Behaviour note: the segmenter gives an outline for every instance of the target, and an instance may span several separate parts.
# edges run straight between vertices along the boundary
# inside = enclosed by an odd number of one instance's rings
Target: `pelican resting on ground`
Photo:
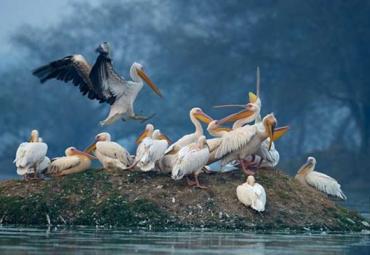
[[[119,119],[145,120],[149,118],[135,114],[133,105],[139,92],[143,88],[144,80],[155,93],[162,97],[161,93],[157,86],[150,80],[144,71],[142,65],[138,63],[133,63],[130,69],[130,76],[132,81],[126,80],[115,71],[112,64],[111,49],[109,43],[103,42],[96,50],[99,54],[94,65],[92,67],[82,55],[72,55],[49,63],[34,70],[32,74],[39,78],[41,83],[54,78],[65,82],[71,81],[76,87],[77,85],[83,95],[87,95],[89,99],[95,99],[101,102],[106,102],[111,105],[109,114],[107,118],[99,123],[102,125],[109,125]]]
[[[17,150],[14,162],[17,168],[17,174],[22,176],[26,179],[32,174],[34,178],[38,177],[41,172],[48,167],[48,165],[50,162],[49,158],[46,156],[48,148],[47,144],[43,142],[39,136],[39,132],[36,130],[32,130],[31,135],[29,142],[21,143]]]
[[[116,142],[111,141],[111,136],[108,132],[104,132],[99,134],[95,138],[95,142],[88,147],[84,152],[90,153],[94,152],[97,158],[105,169],[117,169],[115,168],[126,170],[124,169],[129,169],[132,163],[131,157],[128,151]]]
[[[249,207],[249,206],[253,209],[259,212],[263,212],[265,210],[266,198],[266,193],[264,187],[259,184],[255,182],[255,180],[254,176],[250,175],[249,177],[248,175],[246,182],[238,186],[236,190],[237,197],[240,202]]]
[[[190,119],[194,126],[195,126],[195,130],[194,133],[188,134],[184,136],[170,146],[166,152],[167,153],[171,151],[174,147],[179,147],[181,148],[192,143],[193,143],[197,142],[199,138],[203,135],[203,130],[202,125],[200,121],[207,123],[207,124],[212,121],[212,118],[210,117],[202,111],[202,109],[195,107],[194,109],[193,107],[189,113]]]
[[[341,185],[333,178],[327,175],[320,172],[315,171],[316,161],[315,157],[308,157],[307,161],[299,170],[295,178],[297,180],[302,184],[306,186],[312,187],[328,195],[332,196],[337,197],[343,200],[346,200],[346,196],[341,189]]]
[[[255,173],[249,170],[245,164],[244,160],[248,155],[252,155],[256,153],[261,145],[261,143],[269,137],[272,139],[277,121],[273,114],[269,114],[264,117],[263,122],[252,125],[249,125],[234,129],[222,136],[221,144],[219,146],[216,151],[215,158],[217,159],[221,159],[221,165],[225,165],[230,162],[234,160],[239,160],[241,164],[243,172],[247,175],[252,175]],[[227,122],[231,119],[235,119],[242,118],[248,113],[248,109],[235,115],[234,114],[223,119],[219,121],[219,124],[224,124],[222,123]],[[269,149],[271,146],[272,140],[270,140]]]
[[[95,157],[85,152],[79,150],[74,147],[68,147],[65,151],[65,156],[54,159],[45,173],[45,175],[50,176],[61,176],[78,173],[83,172],[90,168],[92,159],[96,159]]]
[[[173,168],[171,176],[173,180],[179,180],[186,176],[189,185],[193,186],[194,185],[199,188],[207,188],[204,186],[200,185],[198,178],[199,174],[202,172],[208,161],[209,155],[209,149],[206,140],[205,136],[201,136],[196,143],[192,143],[180,149],[178,153],[177,159]],[[195,182],[193,182],[189,179],[189,175],[193,175],[195,179]]]
[[[134,166],[135,164],[142,171],[146,172],[155,169],[155,163],[162,158],[165,152],[169,145],[169,141],[161,135],[161,131],[157,129],[152,133],[151,137],[146,137],[140,144],[137,149],[136,154]]]

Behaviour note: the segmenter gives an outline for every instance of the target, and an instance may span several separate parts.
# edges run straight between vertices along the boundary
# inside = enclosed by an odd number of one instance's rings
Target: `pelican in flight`
[[[161,134],[160,130],[156,129],[152,133],[151,137],[146,137],[140,144],[137,149],[134,165],[137,165],[140,169],[142,171],[146,172],[154,169],[157,161],[161,159],[164,155],[169,145],[169,141]]]
[[[169,147],[166,153],[168,153],[172,151],[174,147],[182,148],[183,147],[192,143],[196,143],[198,140],[203,134],[203,130],[202,125],[200,121],[207,123],[207,124],[212,121],[212,120],[213,119],[203,112],[201,108],[195,107],[194,109],[193,107],[189,113],[190,119],[194,126],[195,126],[195,130],[193,133],[185,135]]]
[[[320,172],[315,171],[316,161],[315,157],[308,157],[307,161],[299,170],[295,178],[297,180],[302,184],[306,186],[312,187],[328,195],[332,196],[337,197],[343,200],[346,200],[346,196],[341,189],[341,185],[333,178],[327,175]]]
[[[125,170],[130,168],[132,161],[132,159],[128,151],[116,142],[111,141],[111,136],[108,132],[104,132],[99,134],[95,138],[95,142],[88,147],[84,152],[90,153],[94,152],[97,158],[105,169],[114,169],[116,168]]]
[[[265,210],[266,198],[266,193],[264,187],[259,184],[255,182],[255,180],[254,176],[250,175],[249,177],[248,175],[246,182],[242,184],[237,187],[236,192],[238,200],[246,206],[250,207],[255,210],[259,212],[263,212]]]
[[[21,143],[17,150],[14,162],[17,168],[17,174],[23,176],[26,180],[32,173],[34,178],[38,177],[40,173],[42,173],[48,166],[50,162],[49,158],[46,156],[48,148],[47,144],[43,142],[39,136],[39,132],[36,130],[32,130],[31,136],[28,142]]]
[[[45,173],[45,175],[50,176],[61,176],[78,173],[83,172],[90,168],[91,164],[91,160],[96,159],[95,157],[85,152],[79,150],[74,147],[68,147],[65,151],[65,156],[54,159]]]
[[[132,81],[126,80],[115,71],[112,64],[111,51],[110,45],[104,41],[96,50],[99,54],[94,65],[92,67],[82,55],[72,55],[49,63],[34,70],[32,74],[39,78],[41,83],[54,78],[66,82],[71,81],[76,87],[77,85],[83,95],[87,95],[89,99],[95,99],[102,103],[105,102],[110,104],[110,112],[106,119],[100,122],[101,125],[109,125],[119,119],[123,119],[146,120],[148,117],[136,115],[133,106],[137,96],[143,86],[144,82],[158,95],[162,97],[161,93],[157,86],[151,81],[144,71],[143,66],[138,63],[133,63],[130,69],[130,76]]]
[[[208,161],[209,155],[209,149],[206,140],[205,136],[200,136],[195,144],[193,143],[181,148],[178,153],[178,157],[172,170],[171,178],[175,180],[179,180],[186,176],[189,185],[193,186],[194,185],[199,188],[207,188],[204,186],[200,185],[198,177],[201,172],[202,172]],[[189,179],[189,175],[193,175],[195,179],[195,182],[193,182]]]
[[[269,114],[264,117],[262,122],[253,125],[249,125],[234,129],[222,136],[221,144],[218,147],[215,155],[216,159],[221,159],[221,165],[225,165],[230,162],[234,160],[239,160],[243,170],[246,175],[253,175],[254,173],[247,169],[245,165],[243,160],[246,156],[255,154],[257,152],[263,141],[270,137],[269,150],[271,147],[272,139],[277,121],[273,114]],[[231,120],[243,118],[247,115],[252,114],[246,110],[239,113],[231,115],[219,121],[219,124],[222,124]]]

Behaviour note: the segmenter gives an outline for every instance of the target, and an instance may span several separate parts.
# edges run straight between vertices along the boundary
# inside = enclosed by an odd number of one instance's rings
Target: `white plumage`
[[[209,156],[209,150],[204,136],[201,136],[196,143],[191,144],[181,148],[177,155],[177,159],[172,171],[171,177],[175,180],[179,180],[186,176],[193,174],[197,183],[197,186],[200,187],[197,176],[201,173],[203,167],[207,164]]]
[[[236,192],[238,200],[245,205],[250,207],[257,211],[262,212],[265,210],[266,198],[266,194],[265,190],[261,184],[255,183],[255,180],[253,176],[248,176],[247,181],[237,187]]]
[[[37,130],[33,130],[31,133],[31,137],[30,142],[21,143],[17,150],[16,155],[14,162],[17,168],[17,174],[22,176],[26,176],[30,174],[33,174],[37,175],[41,170],[45,169],[44,167],[48,162],[46,158],[47,151],[48,147],[46,143],[40,142],[39,134]]]
[[[163,157],[165,152],[168,147],[168,141],[160,138],[161,133],[158,129],[153,132],[152,137],[146,137],[140,145],[138,146],[136,154],[135,162],[138,162],[137,165],[142,171],[149,171],[155,168],[155,163]]]
[[[347,198],[341,189],[341,185],[333,178],[325,174],[315,171],[314,171],[316,164],[316,159],[313,157],[308,157],[307,161],[299,170],[295,178],[304,185],[308,185],[326,194],[337,197],[344,200]]]
[[[95,150],[95,154],[98,159],[104,168],[111,168],[128,169],[132,162],[131,156],[127,150],[116,142],[112,142],[110,134],[106,132],[102,132],[96,136],[96,142],[89,147],[86,151],[89,153]]]

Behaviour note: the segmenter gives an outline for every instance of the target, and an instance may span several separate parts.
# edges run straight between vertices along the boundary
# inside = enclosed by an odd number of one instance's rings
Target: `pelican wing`
[[[127,164],[130,158],[130,155],[127,150],[117,143],[113,142],[98,142],[96,145],[96,150],[104,156],[113,159],[117,159],[121,162]]]
[[[45,157],[47,152],[47,145],[44,143],[22,143],[17,150],[15,162],[17,167],[22,167],[20,168],[29,167],[39,164]]]
[[[65,170],[70,169],[77,166],[81,163],[80,158],[76,156],[64,156],[66,157],[61,157],[53,161],[50,165],[47,172],[48,175],[54,175],[60,173],[60,172]]]
[[[182,173],[179,175],[184,176],[190,174],[200,169],[205,166],[208,160],[209,156],[209,152],[208,148],[199,149],[194,147],[195,144],[191,144],[182,148],[178,153],[178,157],[172,171],[172,175],[178,175],[178,173]]]
[[[305,176],[307,183],[314,187],[320,191],[325,193],[329,195],[338,197],[344,200],[347,198],[341,189],[341,185],[333,178],[325,174],[319,172],[313,171],[308,174]]]
[[[220,145],[219,146],[216,151],[216,158],[221,158],[230,153],[239,150],[243,147],[248,144],[248,143],[253,137],[256,133],[257,130],[255,125],[251,125],[253,126],[245,126],[234,130],[229,132],[222,136],[222,140]]]
[[[255,199],[256,196],[254,191],[253,190],[252,186],[247,183],[242,183],[244,184],[239,185],[236,190],[237,197],[240,202],[247,206],[250,206]]]
[[[116,98],[120,97],[126,94],[126,92],[128,89],[128,82],[115,71],[112,64],[112,60],[108,56],[100,54],[98,57],[90,73],[89,77],[94,85],[95,91],[109,103],[112,104],[115,102]]]
[[[263,167],[275,167],[279,162],[280,157],[279,153],[276,148],[273,142],[270,150],[268,149],[270,140],[270,138],[267,138],[267,139],[263,141],[261,145],[256,154],[256,155],[260,156],[264,160],[261,165]]]
[[[76,86],[78,86],[80,90],[83,95],[87,95],[89,99],[97,99],[101,101],[106,101],[95,87],[89,77],[91,69],[91,66],[82,55],[71,55],[55,61],[49,63],[34,70],[32,74],[39,78],[41,83],[43,83],[51,79],[55,79],[60,80],[66,82],[72,82]]]
[[[256,183],[252,186],[252,188],[255,194],[255,198],[252,202],[251,207],[257,211],[261,212],[265,210],[266,198],[266,193],[264,188],[260,184]]]

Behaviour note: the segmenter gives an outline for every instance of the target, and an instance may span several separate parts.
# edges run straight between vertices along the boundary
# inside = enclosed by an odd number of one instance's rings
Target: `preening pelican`
[[[79,150],[74,147],[68,147],[65,151],[66,156],[57,158],[53,160],[46,172],[45,175],[50,176],[61,176],[78,173],[85,171],[90,168],[92,159],[96,159],[95,157],[85,152]]]
[[[130,69],[130,74],[132,81],[127,81],[114,70],[112,63],[110,46],[107,42],[103,42],[96,50],[99,54],[94,65],[92,67],[82,55],[71,55],[42,66],[34,70],[32,74],[39,78],[41,83],[54,78],[66,82],[72,81],[73,85],[78,86],[83,95],[87,95],[89,99],[96,99],[100,102],[106,102],[111,105],[109,114],[107,118],[99,123],[102,125],[109,125],[121,118],[141,120],[146,120],[148,117],[136,115],[134,111],[133,105],[139,92],[143,88],[144,80],[155,93],[162,97],[161,93],[157,86],[150,80],[144,71],[142,65],[138,63],[133,63]]]
[[[169,141],[164,138],[161,134],[160,130],[157,129],[153,132],[151,137],[146,137],[140,144],[137,149],[135,160],[135,164],[144,172],[152,170],[155,168],[155,163],[159,160],[164,156],[165,152],[169,145]]]
[[[200,121],[207,123],[207,124],[212,121],[212,118],[210,117],[206,114],[200,108],[196,107],[197,108],[192,108],[189,114],[191,122],[195,125],[195,129],[194,133],[188,134],[179,139],[179,140],[170,146],[166,152],[167,153],[169,152],[176,146],[181,148],[192,143],[193,143],[197,142],[199,138],[203,135],[203,129],[201,124]]]
[[[145,130],[142,132],[136,140],[136,144],[139,145],[140,145],[140,144],[145,138],[153,136],[152,135],[154,130],[154,126],[151,124],[149,122],[146,126]]]
[[[17,150],[14,162],[17,168],[17,174],[23,176],[24,176],[26,180],[28,176],[32,174],[36,177],[46,168],[47,168],[50,161],[46,156],[48,147],[46,143],[42,142],[39,137],[39,132],[36,130],[32,130],[31,135],[29,142],[21,143]]]
[[[246,156],[255,154],[261,145],[261,143],[269,137],[272,138],[276,124],[276,119],[273,114],[269,114],[265,116],[262,122],[253,125],[249,125],[234,129],[227,133],[222,136],[221,144],[219,146],[216,151],[215,157],[222,160],[220,164],[225,165],[234,160],[240,160],[241,165],[243,170],[246,175],[254,174],[254,172],[249,171],[243,160]],[[219,121],[219,125],[220,124],[245,117],[245,115],[252,114],[246,110],[236,114],[231,115]],[[270,149],[272,141],[272,139],[269,146]]]
[[[264,187],[259,184],[255,182],[255,177],[251,175],[247,177],[247,181],[243,184],[239,185],[236,190],[237,197],[240,202],[249,207],[249,206],[255,210],[259,212],[263,212],[265,210],[266,198],[266,193]]]
[[[195,185],[199,188],[207,188],[199,184],[198,176],[202,171],[203,167],[205,167],[208,161],[209,155],[209,151],[205,136],[200,136],[197,142],[188,145],[180,149],[176,162],[172,170],[171,178],[175,180],[179,180],[186,176],[188,181],[188,185]],[[193,175],[195,179],[195,183],[191,183],[189,179],[188,175]]]
[[[84,151],[91,154],[94,150],[96,156],[105,169],[109,169],[113,168],[124,169],[128,169],[132,162],[131,156],[127,150],[117,143],[111,141],[111,136],[108,132],[104,132],[99,134],[95,137],[95,142]]]
[[[315,171],[316,161],[315,157],[308,157],[307,161],[299,170],[295,178],[302,184],[306,186],[310,186],[328,195],[334,196],[344,200],[347,198],[341,189],[341,185],[333,178],[327,175],[320,172]]]

